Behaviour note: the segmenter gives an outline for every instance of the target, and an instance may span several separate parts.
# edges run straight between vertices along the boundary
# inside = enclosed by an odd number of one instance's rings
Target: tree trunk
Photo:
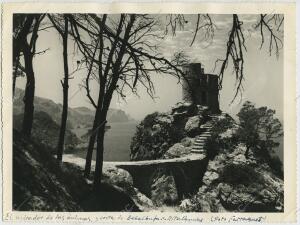
[[[13,98],[15,96],[15,92],[16,82],[17,74],[16,76],[17,70],[16,73],[13,74]]]
[[[109,108],[113,93],[116,87],[117,82],[119,78],[119,71],[126,47],[126,46],[123,42],[122,44],[116,61],[113,66],[112,72],[113,72],[110,86],[106,92],[104,92],[105,88],[106,81],[99,82],[101,85],[105,85],[102,87],[100,87],[97,108],[97,110],[100,110],[99,115],[99,125],[96,127],[98,128],[97,141],[96,165],[94,177],[94,188],[98,188],[100,186],[101,182],[102,171],[103,163],[104,141],[104,137],[106,121],[107,113]],[[130,15],[130,21],[127,27],[125,32],[124,37],[125,42],[127,42],[129,38],[129,34],[135,19],[135,15]],[[112,50],[116,47],[113,47],[110,51],[110,57],[115,50]],[[111,60],[110,58],[108,64],[106,68],[108,73],[109,64]],[[96,120],[98,116],[95,116],[95,120]],[[106,79],[106,75],[104,75]]]
[[[102,105],[104,97],[104,92],[105,86],[101,83],[98,97],[97,106],[94,119],[92,131],[89,141],[88,149],[87,150],[86,161],[84,175],[86,177],[90,176],[92,158],[93,154],[94,147],[98,131],[100,128],[99,126],[101,118],[100,117],[101,114],[100,111],[102,109]],[[104,127],[105,129],[105,125],[104,123]]]
[[[30,51],[28,44],[26,43],[24,47],[24,52],[23,50],[25,65],[25,71],[27,80],[26,84],[24,100],[23,100],[25,105],[24,108],[24,115],[23,120],[22,131],[25,136],[30,137],[32,128],[34,109],[34,100],[35,84],[35,80],[33,68],[33,57]]]
[[[57,159],[60,163],[62,161],[62,157],[64,149],[64,143],[66,128],[68,112],[68,95],[69,83],[68,85],[69,78],[68,57],[68,47],[67,49],[68,41],[68,21],[66,17],[65,18],[65,30],[63,36],[63,51],[64,71],[64,81],[62,82],[63,92],[63,107],[61,121],[60,131],[57,149]]]
[[[13,98],[15,95],[16,79],[17,79],[18,71],[19,59],[20,59],[19,55],[15,58],[14,56],[14,63],[13,61],[14,65],[13,78]],[[16,53],[19,54],[19,53],[20,52]]]
[[[105,123],[100,127],[98,131],[97,138],[97,143],[96,160],[96,164],[94,178],[94,188],[96,189],[100,188],[101,184],[102,177],[103,163],[104,144],[105,125]]]
[[[64,149],[64,143],[66,127],[68,112],[68,79],[64,79],[63,88],[63,107],[61,121],[60,131],[58,143],[57,150],[57,159],[58,161],[62,161],[62,157]]]
[[[96,113],[93,124],[92,132],[89,141],[89,143],[87,151],[85,167],[84,174],[84,175],[87,179],[90,174],[91,168],[91,164],[94,147],[94,146],[98,131],[97,129],[98,125],[98,111],[99,109],[97,107]]]
[[[109,93],[105,96],[108,98],[104,99],[104,100],[102,109],[99,112],[99,121],[97,137],[96,159],[95,171],[94,178],[94,188],[96,189],[100,188],[102,176],[103,164],[104,143],[104,137],[107,120],[106,121],[107,114],[112,96],[112,93]]]

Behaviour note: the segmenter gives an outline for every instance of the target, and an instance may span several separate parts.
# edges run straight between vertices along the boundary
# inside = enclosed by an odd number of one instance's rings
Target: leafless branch
[[[244,51],[246,51],[245,40],[243,33],[242,28],[243,23],[239,19],[237,15],[233,13],[233,21],[231,30],[229,34],[229,38],[227,42],[227,47],[225,59],[217,59],[216,63],[218,62],[222,62],[221,67],[219,74],[219,89],[223,88],[222,87],[222,83],[225,71],[228,65],[230,59],[232,60],[234,72],[236,77],[237,84],[236,85],[236,91],[232,101],[233,102],[236,98],[239,92],[243,90],[242,82],[244,79]]]
[[[268,51],[271,57],[273,51],[275,51],[276,56],[278,57],[279,53],[283,46],[282,38],[280,36],[280,30],[283,25],[284,17],[284,15],[274,14],[261,14],[259,20],[255,26],[255,29],[260,29],[261,41],[260,49],[262,48],[265,42],[265,38],[266,32],[269,37],[269,42]]]

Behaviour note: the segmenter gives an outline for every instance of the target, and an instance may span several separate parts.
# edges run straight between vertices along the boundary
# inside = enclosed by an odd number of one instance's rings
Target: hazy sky
[[[252,28],[259,16],[253,15],[240,15],[240,19],[244,22],[243,26],[246,39],[247,52],[245,54],[244,75],[245,73],[244,89],[242,101],[249,100],[253,102],[258,106],[267,106],[276,110],[277,115],[282,121],[283,117],[283,51],[277,59],[274,55],[270,57],[267,48],[268,35],[265,37],[266,41],[266,46],[260,50],[259,48],[261,39],[258,31],[254,31]],[[213,20],[217,26],[212,44],[201,42],[201,36],[198,37],[192,47],[190,47],[193,29],[196,25],[195,16],[187,16],[188,22],[184,30],[178,31],[175,37],[170,35],[160,42],[161,50],[164,55],[169,58],[176,52],[183,51],[191,58],[193,62],[201,62],[208,73],[218,73],[218,71],[213,72],[214,65],[217,58],[224,58],[226,49],[226,44],[232,21],[232,15],[212,15]],[[61,40],[55,30],[50,29],[47,31],[40,32],[37,44],[38,51],[50,48],[47,52],[34,58],[34,67],[36,78],[36,96],[49,98],[58,103],[62,103],[62,88],[59,80],[63,78],[63,64]],[[126,93],[127,98],[127,102],[122,101],[120,103],[115,95],[110,107],[122,109],[132,117],[136,119],[141,119],[146,115],[155,111],[167,111],[177,102],[181,100],[181,86],[177,83],[177,79],[170,76],[164,75],[153,74],[153,80],[156,92],[156,97],[154,102],[142,88],[137,87],[140,98],[135,96],[130,93]],[[231,106],[230,103],[234,95],[235,76],[232,72],[232,66],[230,63],[225,74],[224,79],[223,88],[220,93],[220,101],[221,109],[233,115],[237,113],[241,105],[239,97]],[[80,85],[86,73],[85,71],[74,73],[74,79],[70,80],[70,85],[69,94],[70,98],[69,105],[72,107],[84,106],[92,108],[86,96],[84,89],[80,90]],[[76,61],[81,58],[77,55],[73,55],[71,45],[70,47],[69,58],[70,72],[76,65]],[[19,78],[17,81],[17,87],[24,88],[25,84],[25,78]],[[92,85],[95,94],[97,90],[97,85]]]

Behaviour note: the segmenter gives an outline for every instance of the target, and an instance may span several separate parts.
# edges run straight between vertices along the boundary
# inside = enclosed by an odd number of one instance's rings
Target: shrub
[[[254,104],[248,101],[246,101],[243,105],[240,111],[237,115],[239,122],[239,127],[237,133],[240,142],[243,142],[246,146],[247,149],[244,156],[248,157],[249,149],[254,150],[255,156],[262,157],[268,160],[269,156],[273,151],[275,147],[279,146],[278,138],[283,135],[282,126],[281,122],[275,116],[275,110],[269,109],[266,107],[262,107],[256,108]]]
[[[164,116],[166,115],[155,112],[146,116],[144,120],[137,126],[136,132],[131,142],[130,149],[131,151],[130,156],[131,160],[143,160],[156,159],[161,158],[170,147],[181,140],[183,137],[183,133],[178,131],[180,130],[172,121]]]
[[[207,157],[211,160],[220,152],[220,148],[219,141],[217,136],[212,136],[208,138],[205,144],[205,149],[207,149]]]
[[[155,124],[155,120],[159,114],[158,112],[154,112],[154,113],[147,115],[141,123],[142,126],[147,127],[152,127],[153,124]]]
[[[225,132],[229,129],[234,129],[234,121],[230,116],[226,116],[226,117],[215,122],[211,131],[211,135],[207,140],[205,146],[205,147],[208,151],[207,150],[208,157],[209,159],[213,159],[221,150],[228,150],[233,149],[233,148],[237,143],[235,135],[228,137],[222,137],[219,135]]]
[[[281,161],[278,156],[271,156],[268,163],[270,167],[276,176],[282,179],[284,178],[283,167],[283,165]]]
[[[229,164],[224,167],[224,168],[220,175],[219,180],[226,183],[234,185],[243,184],[247,186],[253,183],[262,183],[263,179],[262,175],[257,172],[256,172],[254,168],[248,165],[242,164]]]

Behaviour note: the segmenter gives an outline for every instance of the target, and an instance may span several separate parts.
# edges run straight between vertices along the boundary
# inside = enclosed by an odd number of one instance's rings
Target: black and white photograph
[[[7,76],[11,80],[12,102],[12,137],[11,206],[13,212],[100,212],[195,213],[285,213],[285,162],[285,151],[293,151],[285,148],[284,52],[285,46],[285,15],[281,13],[217,13],[161,13],[157,14],[131,13],[52,13],[23,13],[19,11],[12,14],[12,50],[11,75]]]

